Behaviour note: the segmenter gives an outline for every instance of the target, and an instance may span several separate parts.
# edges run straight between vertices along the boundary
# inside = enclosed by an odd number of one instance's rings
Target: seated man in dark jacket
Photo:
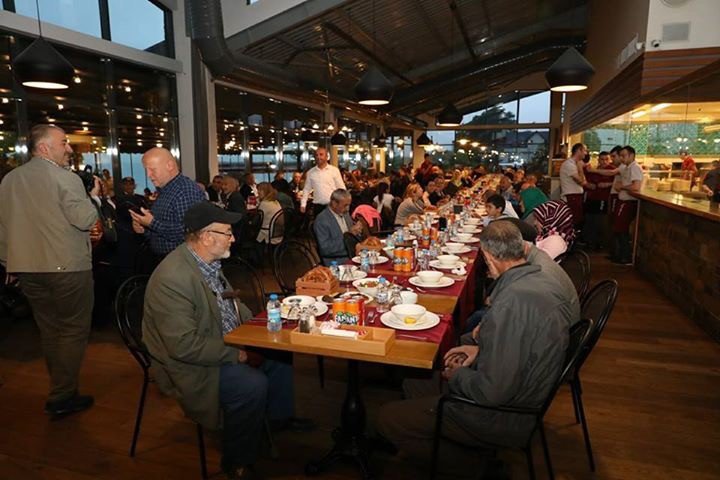
[[[331,196],[329,207],[320,212],[314,222],[313,228],[318,245],[319,253],[324,265],[330,265],[332,261],[337,261],[339,265],[349,260],[344,242],[343,235],[348,232],[360,238],[362,231],[362,223],[353,221],[349,213],[351,194],[345,189],[336,189]]]
[[[525,247],[519,230],[509,222],[493,222],[480,233],[480,247],[491,275],[496,281],[490,299],[490,307],[478,328],[475,345],[462,345],[452,349],[445,355],[446,367],[444,374],[449,392],[469,398],[481,404],[528,407],[541,405],[559,376],[568,344],[568,329],[573,320],[573,309],[562,287],[538,266],[528,264],[525,257]],[[458,470],[451,473],[455,476],[470,474],[467,462],[485,442],[515,446],[532,426],[534,419],[528,416],[500,413],[452,404],[446,407],[443,426],[443,440],[441,461]],[[430,458],[437,401],[437,383],[434,383],[435,394],[417,397],[418,389],[414,392],[406,388],[407,399],[382,406],[377,425],[379,432],[407,454],[425,461]],[[467,453],[458,444],[476,448]]]

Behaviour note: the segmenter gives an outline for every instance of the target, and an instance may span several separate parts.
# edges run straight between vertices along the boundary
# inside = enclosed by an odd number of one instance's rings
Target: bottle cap
[[[271,299],[269,300],[277,300],[278,298],[277,294],[273,294],[275,293],[271,294],[269,298]]]

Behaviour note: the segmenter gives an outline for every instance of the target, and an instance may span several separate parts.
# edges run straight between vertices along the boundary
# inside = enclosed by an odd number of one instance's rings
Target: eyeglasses
[[[232,231],[228,232],[217,231],[213,230],[206,230],[207,232],[214,233],[218,234],[223,235],[228,238],[229,238],[233,237],[233,233]]]

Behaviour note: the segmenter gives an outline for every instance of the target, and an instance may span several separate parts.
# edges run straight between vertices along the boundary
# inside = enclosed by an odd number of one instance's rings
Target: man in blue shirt
[[[157,199],[149,210],[141,208],[139,213],[131,211],[134,232],[145,234],[149,239],[152,253],[159,257],[163,257],[180,245],[184,240],[184,231],[183,218],[189,207],[199,202],[205,201],[204,193],[193,180],[181,174],[176,160],[168,150],[163,148],[152,148],[143,155],[142,161],[148,177],[157,188],[159,193]]]

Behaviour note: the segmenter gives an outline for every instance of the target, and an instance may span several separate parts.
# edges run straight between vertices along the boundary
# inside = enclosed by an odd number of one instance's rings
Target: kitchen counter
[[[675,193],[645,190],[633,195],[639,199],[637,223],[635,230],[635,268],[649,280],[713,338],[720,343],[720,210],[718,204],[683,196]]]
[[[681,212],[703,217],[703,218],[720,223],[720,204],[716,203],[712,203],[707,199],[698,199],[671,192],[659,192],[649,189],[644,189],[637,193],[632,193],[633,196],[641,200],[658,204],[675,210]]]

